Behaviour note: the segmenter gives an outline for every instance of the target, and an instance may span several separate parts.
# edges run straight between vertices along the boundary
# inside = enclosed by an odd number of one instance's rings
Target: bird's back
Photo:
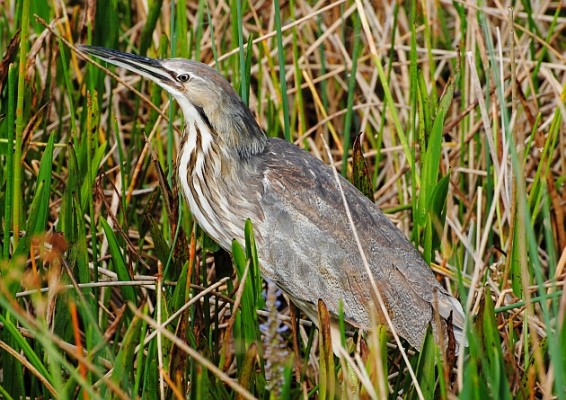
[[[264,218],[254,224],[259,236],[258,250],[265,276],[274,281],[312,318],[316,316],[316,301],[322,298],[332,314],[338,315],[338,302],[342,300],[345,318],[350,324],[367,329],[371,327],[370,304],[373,298],[370,282],[350,226],[336,179],[330,167],[296,146],[279,139],[270,139],[267,147],[257,160],[257,171],[263,181],[263,195],[261,199]],[[447,318],[453,310],[454,328],[457,338],[463,327],[463,314],[461,306],[436,280],[432,272],[419,253],[396,226],[375,205],[341,176],[340,183],[343,190],[371,270],[397,332],[416,348],[420,348],[429,323],[433,322],[433,309],[437,309],[441,316]]]

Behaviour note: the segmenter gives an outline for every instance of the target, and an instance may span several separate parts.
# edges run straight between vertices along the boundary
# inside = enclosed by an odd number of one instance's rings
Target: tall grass
[[[513,11],[502,3],[338,1],[334,2],[138,1],[135,7],[123,0],[76,3],[11,0],[0,15],[0,153],[0,219],[2,227],[0,270],[0,398],[440,398],[566,398],[566,359],[564,269],[566,262],[565,68],[566,20],[561,3],[515,2]],[[174,169],[183,118],[173,101],[156,86],[111,67],[116,77],[83,60],[73,49],[75,43],[100,45],[155,57],[191,57],[214,65],[239,91],[268,135],[294,141],[357,182],[413,241],[444,285],[466,306],[469,347],[460,349],[459,357],[441,352],[429,335],[422,349],[408,349],[408,366],[384,329],[343,340],[350,351],[337,360],[330,349],[328,326],[323,323],[320,333],[308,320],[297,321],[284,296],[261,281],[251,225],[246,226],[246,243],[234,243],[232,258],[200,230],[179,195]],[[359,133],[368,168],[352,148]],[[321,320],[327,319],[324,304],[319,305]],[[330,143],[331,160],[323,143]]]

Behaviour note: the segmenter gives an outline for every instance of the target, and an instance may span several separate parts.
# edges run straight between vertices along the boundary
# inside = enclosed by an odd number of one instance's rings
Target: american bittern
[[[331,168],[307,152],[281,139],[267,138],[250,111],[227,81],[217,72],[206,64],[184,59],[169,59],[157,60],[103,48],[82,46],[83,51],[154,81],[174,97],[183,111],[185,126],[177,161],[178,178],[194,218],[210,237],[229,252],[234,239],[244,244],[244,225],[248,217],[253,222],[262,274],[279,286],[309,318],[317,322],[317,300],[322,299],[332,315],[337,316],[341,300],[345,319],[352,326],[367,329],[371,328],[370,307],[374,298],[369,278],[348,222],[338,182]],[[396,332],[414,347],[420,349],[429,323],[439,336],[434,319],[435,311],[442,317],[442,335],[446,330],[446,320],[452,314],[455,339],[464,343],[464,314],[460,303],[441,286],[421,256],[397,227],[367,198],[345,179],[339,178],[357,231],[362,233],[360,238],[369,266]]]

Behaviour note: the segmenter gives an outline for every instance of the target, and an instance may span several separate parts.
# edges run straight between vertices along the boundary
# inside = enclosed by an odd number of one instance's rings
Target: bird
[[[429,266],[407,238],[374,203],[328,165],[294,144],[279,138],[268,138],[248,108],[227,80],[213,68],[197,61],[182,58],[156,59],[100,47],[83,45],[79,47],[81,51],[151,80],[171,95],[179,105],[184,117],[183,134],[177,154],[177,179],[193,216],[202,229],[229,253],[235,240],[244,245],[244,225],[249,218],[253,225],[261,274],[264,278],[273,281],[309,319],[318,324],[317,304],[321,299],[335,322],[342,311],[346,323],[355,329],[372,330],[376,324],[372,307],[377,307],[370,282],[375,281],[394,330],[414,348],[420,350],[430,325],[438,343],[446,343],[449,321],[457,344],[466,345],[464,312],[460,302],[439,283]],[[368,271],[353,235],[353,227],[359,232],[359,240],[367,259]],[[342,193],[350,211],[354,226],[349,223]],[[331,342],[336,353],[339,340],[333,332]],[[378,312],[378,323],[385,325],[385,316]],[[440,314],[441,328],[434,317]]]

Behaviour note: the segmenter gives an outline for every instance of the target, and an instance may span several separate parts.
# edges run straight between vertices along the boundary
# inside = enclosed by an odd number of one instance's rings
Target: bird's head
[[[122,67],[153,81],[173,96],[180,106],[184,114],[186,123],[197,123],[210,129],[212,136],[224,143],[242,157],[246,158],[263,150],[266,140],[265,135],[256,122],[250,110],[243,102],[226,79],[211,67],[205,64],[191,60],[178,58],[157,60],[115,50],[92,46],[78,46],[81,50],[117,66]]]

